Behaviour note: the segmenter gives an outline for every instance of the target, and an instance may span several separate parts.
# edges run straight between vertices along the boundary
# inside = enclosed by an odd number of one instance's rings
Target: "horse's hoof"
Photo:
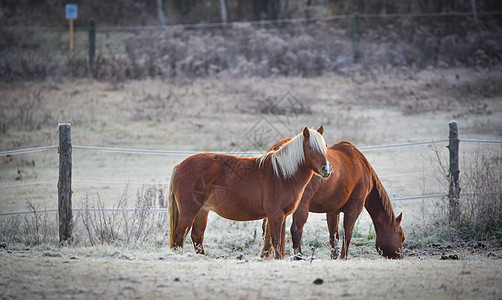
[[[302,255],[301,253],[297,253],[297,254],[293,256],[293,260],[306,260]]]
[[[307,260],[307,259],[303,257],[301,253],[298,253],[294,255],[289,257],[289,258],[286,259],[289,261],[300,261]]]

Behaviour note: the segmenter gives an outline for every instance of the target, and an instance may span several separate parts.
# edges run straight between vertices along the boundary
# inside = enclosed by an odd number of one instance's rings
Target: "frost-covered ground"
[[[359,147],[447,139],[449,120],[457,120],[461,138],[478,139],[502,139],[502,99],[500,66],[488,70],[460,69],[393,70],[368,73],[362,70],[315,78],[218,78],[181,82],[166,82],[158,80],[132,81],[117,85],[88,80],[31,82],[0,86],[3,130],[0,142],[0,151],[57,144],[57,122],[72,122],[72,145],[162,150],[225,151],[264,150],[281,138],[298,133],[304,126],[315,127],[324,124],[326,142],[331,145],[342,139],[350,140]],[[314,298],[480,298],[497,299],[502,297],[501,254],[499,246],[470,244],[437,245],[411,232],[430,221],[435,207],[434,199],[393,201],[394,212],[403,214],[403,228],[408,237],[404,260],[394,261],[381,258],[374,249],[374,229],[365,211],[356,224],[348,261],[329,261],[325,215],[311,214],[304,230],[303,248],[307,257],[316,250],[315,261],[262,261],[257,257],[262,244],[260,221],[242,223],[225,220],[211,213],[205,237],[206,257],[195,255],[188,239],[183,253],[169,250],[164,239],[168,222],[158,223],[156,241],[146,246],[115,247],[99,245],[92,247],[84,231],[76,231],[78,245],[58,248],[49,244],[29,248],[11,243],[0,249],[0,292],[6,298],[192,298],[293,298],[297,299]],[[86,198],[100,196],[106,208],[114,207],[127,188],[131,208],[141,188],[157,182],[159,190],[166,190],[172,165],[187,156],[122,154],[80,149],[73,149],[73,207],[82,207]],[[0,198],[0,212],[26,210],[26,199],[39,209],[57,208],[57,149],[49,151],[3,157],[0,163],[0,186]],[[429,146],[363,151],[380,177],[391,198],[444,192],[444,185],[438,184],[435,149]],[[476,153],[482,146],[461,143],[461,159]],[[443,159],[448,158],[444,142],[437,145]],[[82,216],[75,213],[76,229],[82,229]],[[459,260],[441,260],[443,253],[447,256],[456,254]],[[286,249],[290,251],[292,242],[288,239]],[[318,285],[312,283],[319,278],[324,282]]]
[[[128,250],[102,246],[90,248],[19,250],[10,251],[0,250],[0,262],[2,269],[0,288],[4,299],[108,299],[112,298],[171,299],[330,299],[340,298],[355,299],[394,299],[398,298],[427,299],[499,299],[502,294],[502,260],[499,252],[488,257],[486,252],[474,254],[460,251],[458,260],[440,260],[440,256],[408,257],[402,260],[388,260],[375,255],[350,259],[346,261],[319,259],[312,261],[265,261],[253,256],[244,256],[240,260],[235,257],[221,259],[205,257],[189,253],[181,254],[164,249]]]

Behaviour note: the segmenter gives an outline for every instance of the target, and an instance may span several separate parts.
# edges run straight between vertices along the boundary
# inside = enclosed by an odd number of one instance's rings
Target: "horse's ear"
[[[397,224],[399,225],[401,223],[402,219],[402,211],[400,214],[396,219]]]
[[[322,124],[317,130],[322,136],[324,132],[324,128]]]
[[[309,130],[306,126],[303,131],[303,134],[306,139],[308,139],[310,135],[310,134]]]

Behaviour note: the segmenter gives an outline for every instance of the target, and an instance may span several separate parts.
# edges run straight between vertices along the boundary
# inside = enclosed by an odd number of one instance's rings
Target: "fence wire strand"
[[[189,151],[157,150],[135,149],[103,147],[86,146],[72,145],[73,149],[101,151],[111,153],[134,154],[167,155],[176,156],[187,156],[204,152],[205,151]],[[416,146],[429,145],[447,142],[447,139],[423,141],[394,144],[367,146],[362,146],[358,148],[363,151]],[[168,182],[134,181],[93,180],[83,180],[73,179],[72,182],[79,183],[114,184],[130,184],[153,185],[168,185]],[[18,155],[57,149],[59,145],[46,146],[12,150],[4,151],[0,152],[0,156]],[[57,179],[52,180],[24,183],[1,185],[0,189],[48,184],[57,184]],[[440,198],[442,194],[431,194],[429,195],[422,195],[398,197],[391,198],[391,201],[400,201],[421,199]],[[461,143],[490,144],[488,145],[502,144],[502,140],[459,139]],[[381,175],[380,178],[384,179],[386,178],[408,176],[420,176],[433,174],[435,172],[414,172],[416,173],[399,174]],[[246,152],[216,152],[216,153],[248,155],[260,155],[264,152],[252,151]],[[0,216],[9,216],[21,214],[27,214],[32,211],[21,211],[19,212],[1,212]],[[41,212],[50,212],[57,211],[56,209],[46,209]],[[128,208],[127,211],[134,211],[134,208]],[[111,211],[114,209],[105,209],[105,211]],[[74,210],[82,210],[75,207]]]
[[[263,154],[263,151],[244,151],[236,152],[214,151],[189,151],[167,150],[151,150],[145,149],[123,148],[88,146],[72,145],[72,149],[93,150],[114,153],[137,154],[167,155],[176,156],[194,155],[205,152],[209,152],[233,155],[239,154],[244,155],[254,155],[258,156]],[[447,139],[439,139],[441,140],[419,141],[395,144],[391,144],[368,146],[361,146],[357,148],[363,151],[393,148],[427,145],[446,142],[449,140]],[[44,151],[48,150],[57,149],[59,145],[51,145],[49,146],[45,146],[30,148],[12,150],[4,151],[0,151],[0,157],[4,156],[24,154]],[[465,143],[492,144],[502,144],[502,140],[490,140],[468,139],[460,139],[460,142]]]
[[[73,211],[77,212],[86,210],[90,211],[109,212],[126,212],[133,213],[139,211],[144,211],[144,209],[130,208],[85,208],[87,209],[79,208],[72,208]],[[426,195],[420,195],[414,196],[400,197],[390,198],[391,201],[400,201],[413,200],[424,199],[439,198],[443,196],[440,194],[430,194]],[[25,211],[3,212],[0,213],[0,217],[20,215],[33,213],[33,211],[27,210]],[[147,212],[152,213],[168,213],[167,208],[152,208],[147,209]],[[44,213],[57,212],[59,209],[54,208],[52,209],[47,209],[37,210],[37,213]]]
[[[178,29],[193,29],[216,28],[226,28],[235,26],[250,25],[268,25],[297,24],[311,22],[321,22],[350,19],[356,14],[344,14],[342,15],[320,16],[304,18],[276,19],[272,20],[223,22],[183,24],[163,25],[124,26],[106,26],[96,27],[96,31],[106,32],[117,31],[136,31],[155,30]],[[379,14],[365,13],[357,14],[360,19],[370,19],[415,18],[451,17],[491,16],[502,15],[502,11],[480,11],[475,14],[471,11],[465,12],[407,13]],[[67,26],[1,26],[0,30],[35,31],[68,31]],[[79,27],[74,27],[74,31],[88,31],[90,27],[84,26]]]

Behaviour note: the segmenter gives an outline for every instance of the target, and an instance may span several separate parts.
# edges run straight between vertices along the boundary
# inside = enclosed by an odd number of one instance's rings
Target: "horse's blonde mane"
[[[299,166],[304,162],[305,158],[303,147],[303,133],[300,133],[287,142],[277,150],[268,152],[258,158],[260,166],[262,166],[267,157],[270,157],[274,172],[277,177],[280,177],[281,173],[283,178],[290,178],[294,176],[297,171]],[[320,133],[313,129],[309,129],[310,134],[309,141],[309,146],[314,150],[318,151],[326,156],[327,147],[324,138]]]

